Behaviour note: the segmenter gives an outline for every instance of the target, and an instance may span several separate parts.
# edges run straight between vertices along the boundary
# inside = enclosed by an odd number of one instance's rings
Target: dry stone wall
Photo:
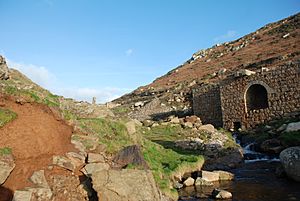
[[[223,123],[222,122],[222,113],[221,108],[220,93],[220,89],[219,85],[206,85],[200,88],[194,89],[193,94],[193,108],[194,114],[200,117],[203,124],[207,124],[209,123],[214,125],[217,127],[222,127]]]
[[[254,127],[259,124],[276,118],[280,118],[284,116],[290,116],[299,115],[300,111],[300,64],[299,61],[295,63],[290,62],[289,64],[277,67],[268,71],[261,71],[249,76],[231,77],[224,80],[218,85],[204,86],[193,90],[193,105],[194,113],[201,118],[204,123],[210,123],[216,126],[222,126],[227,129],[230,129],[235,127],[248,128]],[[247,91],[255,85],[265,89],[267,94],[265,107],[254,109],[248,107],[249,103],[249,100],[262,101],[259,98],[262,92],[258,91],[257,97],[255,93],[248,95]],[[252,97],[247,97],[251,95]]]
[[[226,80],[222,83],[220,88],[221,96],[223,127],[229,129],[234,127],[234,124],[239,124],[244,128],[249,128],[272,119],[299,113],[300,109],[300,90],[299,63],[295,64],[288,64],[284,66],[278,67],[273,70],[263,72],[259,72],[253,75],[230,79]],[[262,109],[251,109],[247,108],[246,97],[247,90],[253,85],[261,85],[267,90],[267,107]]]

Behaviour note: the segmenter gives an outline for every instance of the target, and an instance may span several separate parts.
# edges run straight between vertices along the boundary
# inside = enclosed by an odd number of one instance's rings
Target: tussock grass
[[[14,112],[8,109],[6,109],[0,108],[0,127],[2,127],[9,122],[17,118],[17,114]]]

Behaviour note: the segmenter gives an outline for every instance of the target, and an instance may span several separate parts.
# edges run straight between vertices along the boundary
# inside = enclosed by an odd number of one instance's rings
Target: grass
[[[5,148],[0,148],[0,156],[7,155],[11,154],[12,153],[12,149],[9,147],[3,147]]]
[[[80,124],[82,129],[95,135],[99,138],[99,142],[106,145],[107,147],[107,151],[110,153],[114,153],[121,149],[122,148],[131,144],[132,144],[131,140],[127,132],[126,126],[125,126],[123,122],[119,121],[115,121],[110,119],[96,118],[90,118],[88,119],[79,119]]]
[[[204,162],[204,158],[202,156],[190,155],[182,155],[171,149],[166,149],[162,146],[149,140],[145,139],[143,145],[143,153],[144,157],[148,164],[153,174],[155,180],[161,190],[167,195],[173,198],[177,196],[177,191],[172,188],[172,184],[173,176],[181,172],[191,171],[195,171],[201,167]]]
[[[6,109],[0,108],[0,127],[2,127],[9,122],[17,118],[17,114],[14,112],[8,109]]]
[[[114,114],[118,116],[121,116],[126,115],[131,111],[130,108],[125,107],[121,106],[116,106],[118,107],[115,107],[111,109]]]

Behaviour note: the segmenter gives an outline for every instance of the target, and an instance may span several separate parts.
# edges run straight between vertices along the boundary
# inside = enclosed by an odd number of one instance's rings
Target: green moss
[[[8,155],[12,153],[12,149],[9,147],[3,147],[5,148],[0,148],[0,156],[4,155]]]
[[[287,132],[282,134],[279,138],[283,143],[284,145],[289,147],[292,146],[299,146],[300,142],[300,131],[295,131],[293,132]]]
[[[9,122],[15,119],[16,119],[17,115],[16,113],[8,109],[4,109],[0,108],[0,127],[2,127]]]
[[[120,106],[116,107],[111,109],[112,111],[115,115],[119,115],[120,116],[125,115],[130,112],[130,109],[126,107]]]

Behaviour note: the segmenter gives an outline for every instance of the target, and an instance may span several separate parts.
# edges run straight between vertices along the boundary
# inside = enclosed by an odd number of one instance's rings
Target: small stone
[[[232,198],[232,194],[228,191],[227,191],[220,189],[214,189],[212,193],[212,196],[217,199],[230,199]]]
[[[184,185],[176,181],[174,184],[174,188],[176,189],[180,189],[183,188]]]
[[[183,182],[184,186],[188,187],[189,186],[193,186],[195,181],[193,178],[190,177]]]

